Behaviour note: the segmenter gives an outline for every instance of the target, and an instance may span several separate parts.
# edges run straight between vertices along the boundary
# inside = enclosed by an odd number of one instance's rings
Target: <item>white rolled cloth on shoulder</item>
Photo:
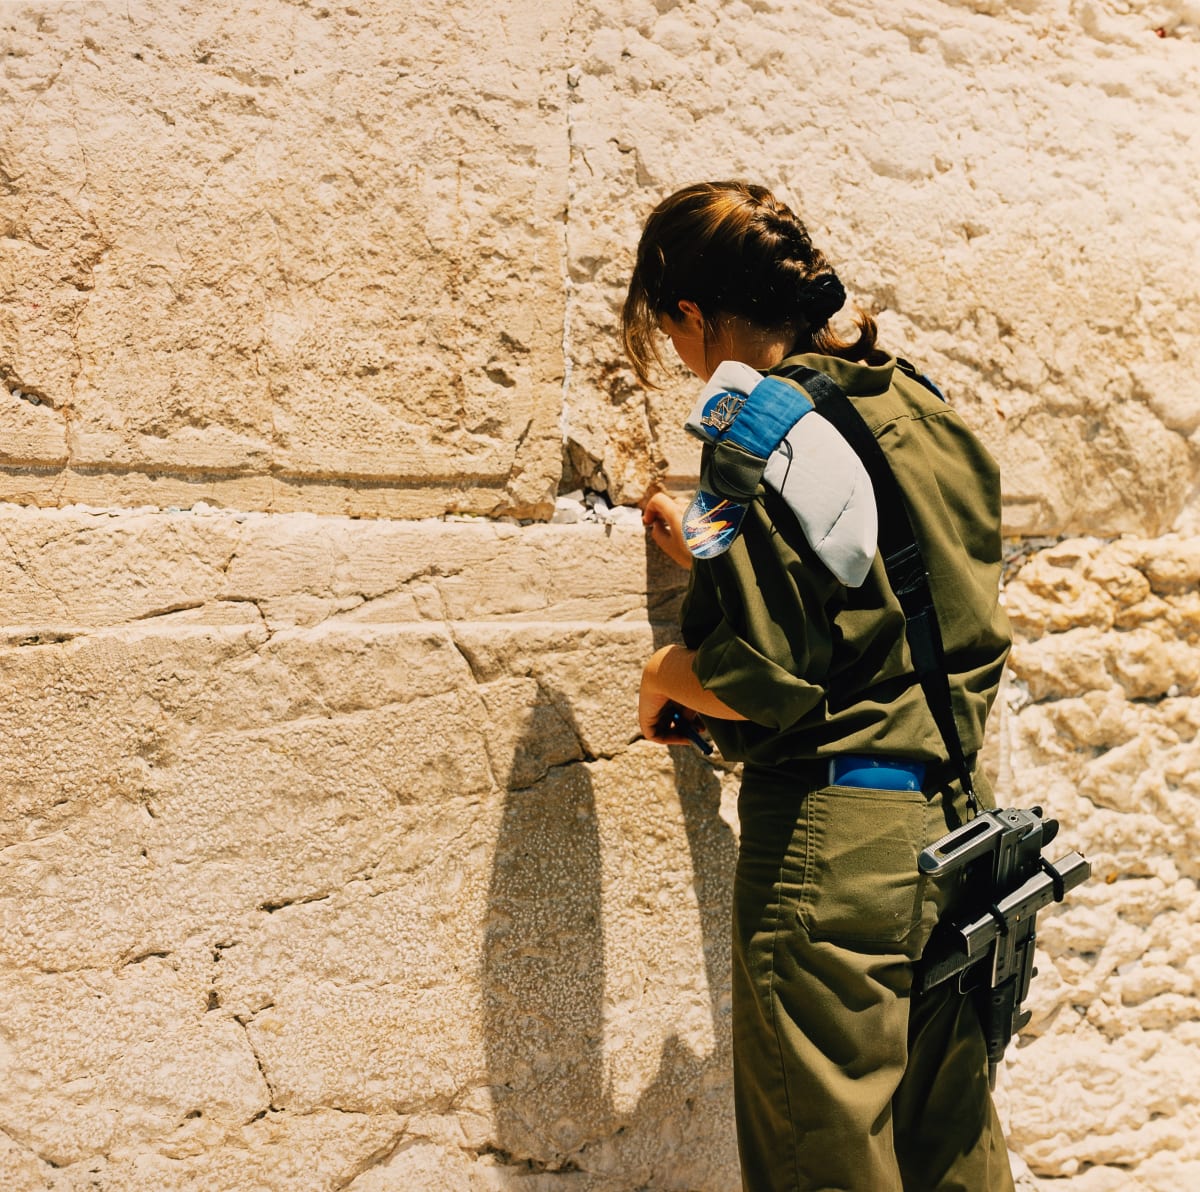
[[[878,515],[873,488],[863,463],[837,430],[815,410],[805,391],[780,378],[767,377],[741,362],[722,361],[702,390],[685,427],[688,431],[715,446],[728,442],[748,461],[763,460],[762,481],[776,492],[794,514],[809,545],[836,578],[849,588],[863,584],[877,552]],[[684,519],[685,537],[694,555],[704,558],[724,552],[738,534],[745,511],[745,494],[723,493],[712,475],[706,476]]]

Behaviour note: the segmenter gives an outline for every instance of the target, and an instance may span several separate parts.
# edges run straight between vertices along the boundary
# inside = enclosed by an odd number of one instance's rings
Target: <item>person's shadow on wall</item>
[[[717,772],[691,745],[669,750],[693,869],[715,1048],[700,1056],[673,1034],[664,1041],[657,1071],[631,1110],[620,1110],[607,1083],[604,1049],[605,935],[602,914],[601,836],[592,779],[581,750],[562,760],[565,740],[581,741],[570,703],[541,676],[522,736],[516,744],[495,848],[481,961],[485,1053],[493,1104],[495,1157],[523,1171],[586,1171],[611,1176],[614,1187],[677,1188],[718,1191],[736,1184],[736,1155],[732,1127],[728,997],[731,887],[735,845],[732,831],[719,814],[721,787]],[[674,639],[681,573],[648,543],[647,594],[655,647]],[[651,979],[670,980],[661,970]]]

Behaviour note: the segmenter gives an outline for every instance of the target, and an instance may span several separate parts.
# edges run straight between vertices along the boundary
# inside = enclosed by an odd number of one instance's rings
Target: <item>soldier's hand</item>
[[[676,502],[665,493],[659,492],[650,497],[643,510],[643,523],[648,527],[653,541],[678,565],[689,571],[692,565],[692,557],[684,541],[682,523],[682,511]]]

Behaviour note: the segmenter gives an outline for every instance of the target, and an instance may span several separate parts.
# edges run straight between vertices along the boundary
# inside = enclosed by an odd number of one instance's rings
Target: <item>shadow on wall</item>
[[[662,1043],[657,1070],[630,1109],[616,1104],[605,1054],[606,963],[602,879],[601,830],[591,768],[584,761],[530,768],[545,739],[576,725],[570,704],[540,676],[538,699],[516,748],[494,854],[481,968],[487,1072],[494,1108],[493,1152],[518,1178],[535,1171],[582,1172],[566,1186],[667,1189],[716,1192],[736,1185],[736,1153],[733,1135],[728,1002],[731,885],[735,850],[733,833],[719,814],[721,784],[712,767],[691,747],[669,750],[691,860],[715,1046],[702,1056],[671,1032]],[[679,575],[663,575],[664,563],[648,558],[647,585],[656,647],[675,636],[674,624],[655,615],[678,601]],[[666,963],[647,970],[645,981],[676,984]],[[643,795],[637,792],[621,806],[635,807]],[[654,947],[650,953],[668,956],[669,949]],[[622,886],[615,896],[637,896]]]

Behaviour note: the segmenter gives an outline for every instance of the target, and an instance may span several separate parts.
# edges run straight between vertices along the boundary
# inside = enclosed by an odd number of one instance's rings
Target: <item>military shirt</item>
[[[702,685],[748,720],[707,719],[710,732],[725,759],[769,767],[849,753],[881,754],[934,762],[947,755],[911,664],[902,614],[878,553],[865,583],[856,590],[842,586],[816,556],[792,519],[772,520],[761,492],[747,511],[740,535],[724,555],[694,562],[680,620],[685,644],[696,651],[693,667]],[[1012,637],[998,595],[1001,561],[999,471],[993,459],[950,406],[887,359],[866,365],[812,353],[785,360],[826,373],[846,392],[879,441],[903,493],[927,569],[943,637],[956,722],[968,757],[982,745],[985,718],[996,694]]]

